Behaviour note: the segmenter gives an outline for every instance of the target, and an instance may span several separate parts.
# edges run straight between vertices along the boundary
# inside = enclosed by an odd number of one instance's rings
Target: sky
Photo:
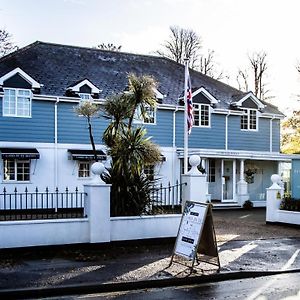
[[[238,68],[245,69],[248,65],[248,55],[256,51],[266,51],[269,69],[266,80],[271,95],[275,97],[272,102],[288,115],[294,109],[300,108],[297,95],[300,95],[300,77],[295,67],[300,60],[299,18],[300,0],[144,0],[0,0],[0,27],[5,29],[12,34],[14,41],[20,48],[38,40],[47,42],[88,47],[92,47],[102,43],[111,43],[122,46],[122,51],[144,54],[153,54],[156,50],[161,49],[164,41],[168,39],[170,32],[169,27],[173,25],[194,30],[202,39],[203,53],[209,49],[215,50],[215,59],[219,67],[229,78],[226,82],[237,88],[236,77]]]

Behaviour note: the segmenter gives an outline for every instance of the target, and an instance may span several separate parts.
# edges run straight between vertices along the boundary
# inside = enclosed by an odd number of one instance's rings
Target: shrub
[[[252,209],[253,207],[253,203],[249,200],[248,200],[244,202],[243,207],[245,209]]]
[[[294,211],[299,211],[300,213],[300,199],[294,199],[289,195],[285,195],[282,201],[281,200],[280,208],[281,210]]]

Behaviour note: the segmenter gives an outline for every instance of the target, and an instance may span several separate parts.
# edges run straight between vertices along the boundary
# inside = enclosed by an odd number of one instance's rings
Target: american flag
[[[193,105],[192,96],[192,92],[191,81],[188,69],[187,67],[187,75],[186,73],[187,79],[187,92],[186,90],[187,95],[186,100],[187,98],[187,120],[188,134],[192,133],[191,132],[192,127],[194,123]]]

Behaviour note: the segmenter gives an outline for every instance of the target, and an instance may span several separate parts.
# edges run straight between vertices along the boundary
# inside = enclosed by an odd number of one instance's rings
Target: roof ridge
[[[32,43],[23,47],[19,48],[16,50],[0,58],[0,64],[3,61],[23,52],[27,51],[27,50],[36,46],[39,44],[43,43],[39,41],[36,41]]]

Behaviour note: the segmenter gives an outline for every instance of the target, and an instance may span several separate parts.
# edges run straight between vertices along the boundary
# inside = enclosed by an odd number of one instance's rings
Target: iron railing
[[[177,180],[175,185],[171,185],[169,181],[168,186],[164,186],[161,184],[158,186],[153,187],[151,191],[152,208],[154,211],[169,212],[180,212],[181,208],[182,198],[182,192],[183,186],[187,185],[187,183],[179,183]]]
[[[25,192],[18,192],[16,187],[12,193],[7,193],[5,186],[0,196],[0,221],[15,220],[46,219],[71,218],[79,218],[84,217],[84,203],[85,193],[79,192],[77,187],[74,192],[70,192],[67,187],[64,192],[60,192],[57,187],[54,192],[50,192],[47,187],[44,192],[40,192],[37,187],[34,192],[29,192],[26,186]]]

